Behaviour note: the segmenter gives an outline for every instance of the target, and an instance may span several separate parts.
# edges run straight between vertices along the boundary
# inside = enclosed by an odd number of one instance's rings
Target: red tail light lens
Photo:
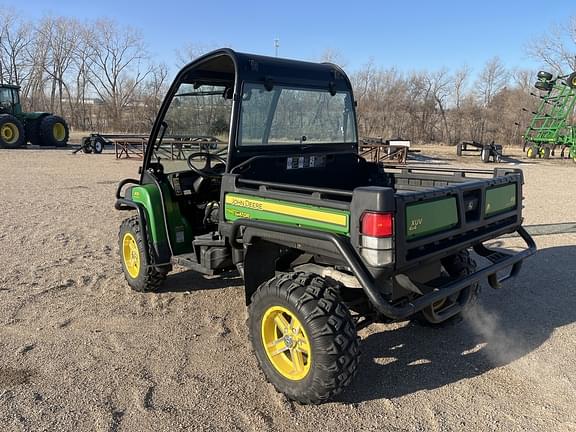
[[[393,234],[393,213],[364,212],[361,218],[361,233],[364,235],[374,237],[391,237]]]

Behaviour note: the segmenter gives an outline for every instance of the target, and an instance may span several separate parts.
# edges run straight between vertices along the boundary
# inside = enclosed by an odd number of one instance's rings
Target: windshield
[[[333,95],[327,90],[319,89],[310,89],[276,86],[268,91],[263,84],[246,83],[243,88],[239,137],[238,142],[240,146],[269,145],[283,145],[352,143],[356,142],[356,130],[352,108],[352,100],[349,92],[338,92]]]
[[[172,100],[164,118],[166,129],[162,138],[158,140],[153,155],[154,159],[160,159],[166,173],[187,170],[188,168],[186,160],[190,154],[201,151],[207,151],[213,153],[224,153],[228,146],[230,117],[232,104],[230,88],[225,86],[205,85],[198,85],[182,83]]]

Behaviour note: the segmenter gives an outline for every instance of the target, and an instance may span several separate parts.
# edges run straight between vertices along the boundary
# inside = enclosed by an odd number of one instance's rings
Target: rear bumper
[[[490,265],[477,271],[472,274],[443,286],[438,287],[410,302],[400,305],[390,304],[383,296],[374,278],[347,237],[325,232],[247,219],[238,219],[233,223],[230,233],[230,242],[233,248],[242,248],[243,244],[238,242],[237,238],[241,227],[254,228],[265,232],[269,231],[290,236],[303,237],[331,243],[342,257],[358,280],[368,298],[379,313],[391,319],[400,320],[407,318],[430,305],[454,294],[477,282],[486,279],[493,288],[499,288],[501,282],[517,275],[520,270],[522,261],[536,252],[536,244],[527,231],[521,225],[516,231],[527,245],[526,249],[516,253],[506,253],[492,250],[481,244],[474,247],[476,252],[490,261]],[[499,278],[497,273],[504,270],[509,270],[508,274]]]

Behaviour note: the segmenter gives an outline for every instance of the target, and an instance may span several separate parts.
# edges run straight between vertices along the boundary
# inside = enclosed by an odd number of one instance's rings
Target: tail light
[[[369,211],[362,214],[360,221],[361,243],[361,254],[369,265],[375,267],[384,266],[392,263],[394,259],[393,243],[394,225],[394,220],[393,213],[385,212],[375,212]]]
[[[393,234],[393,213],[364,212],[361,218],[361,231],[362,235],[380,238],[385,237],[391,237]]]

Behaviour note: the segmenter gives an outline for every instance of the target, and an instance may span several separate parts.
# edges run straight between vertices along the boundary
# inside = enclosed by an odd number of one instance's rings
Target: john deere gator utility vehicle
[[[20,101],[19,86],[4,84],[0,84],[0,148],[17,148],[22,146],[29,142],[35,145],[54,146],[59,147],[66,146],[69,135],[68,127],[64,119],[58,116],[45,112],[23,112]]]
[[[529,158],[535,158],[539,157],[547,159],[554,155],[556,147],[561,147],[561,157],[568,157],[576,161],[576,123],[574,123],[574,109],[576,105],[576,72],[569,75],[563,75],[555,76],[545,71],[540,71],[537,75],[535,86],[540,92],[537,96],[540,100],[537,108],[524,135],[526,153]]]
[[[516,169],[472,170],[393,168],[359,158],[354,98],[348,76],[337,66],[257,56],[221,49],[199,58],[182,69],[169,90],[151,132],[139,178],[122,180],[116,194],[116,209],[135,213],[120,225],[119,256],[127,282],[136,291],[156,291],[176,263],[209,276],[236,270],[243,277],[249,317],[249,332],[256,356],[267,379],[281,392],[299,403],[318,403],[329,399],[350,383],[359,365],[359,342],[357,330],[371,323],[413,319],[434,326],[460,316],[477,298],[480,281],[486,279],[494,289],[519,272],[522,261],[536,250],[532,239],[522,226],[522,172]],[[223,133],[224,147],[171,154],[171,136],[211,136],[217,131]],[[490,249],[483,243],[516,231],[528,246],[517,252]],[[472,249],[489,263],[479,268],[471,256]]]

